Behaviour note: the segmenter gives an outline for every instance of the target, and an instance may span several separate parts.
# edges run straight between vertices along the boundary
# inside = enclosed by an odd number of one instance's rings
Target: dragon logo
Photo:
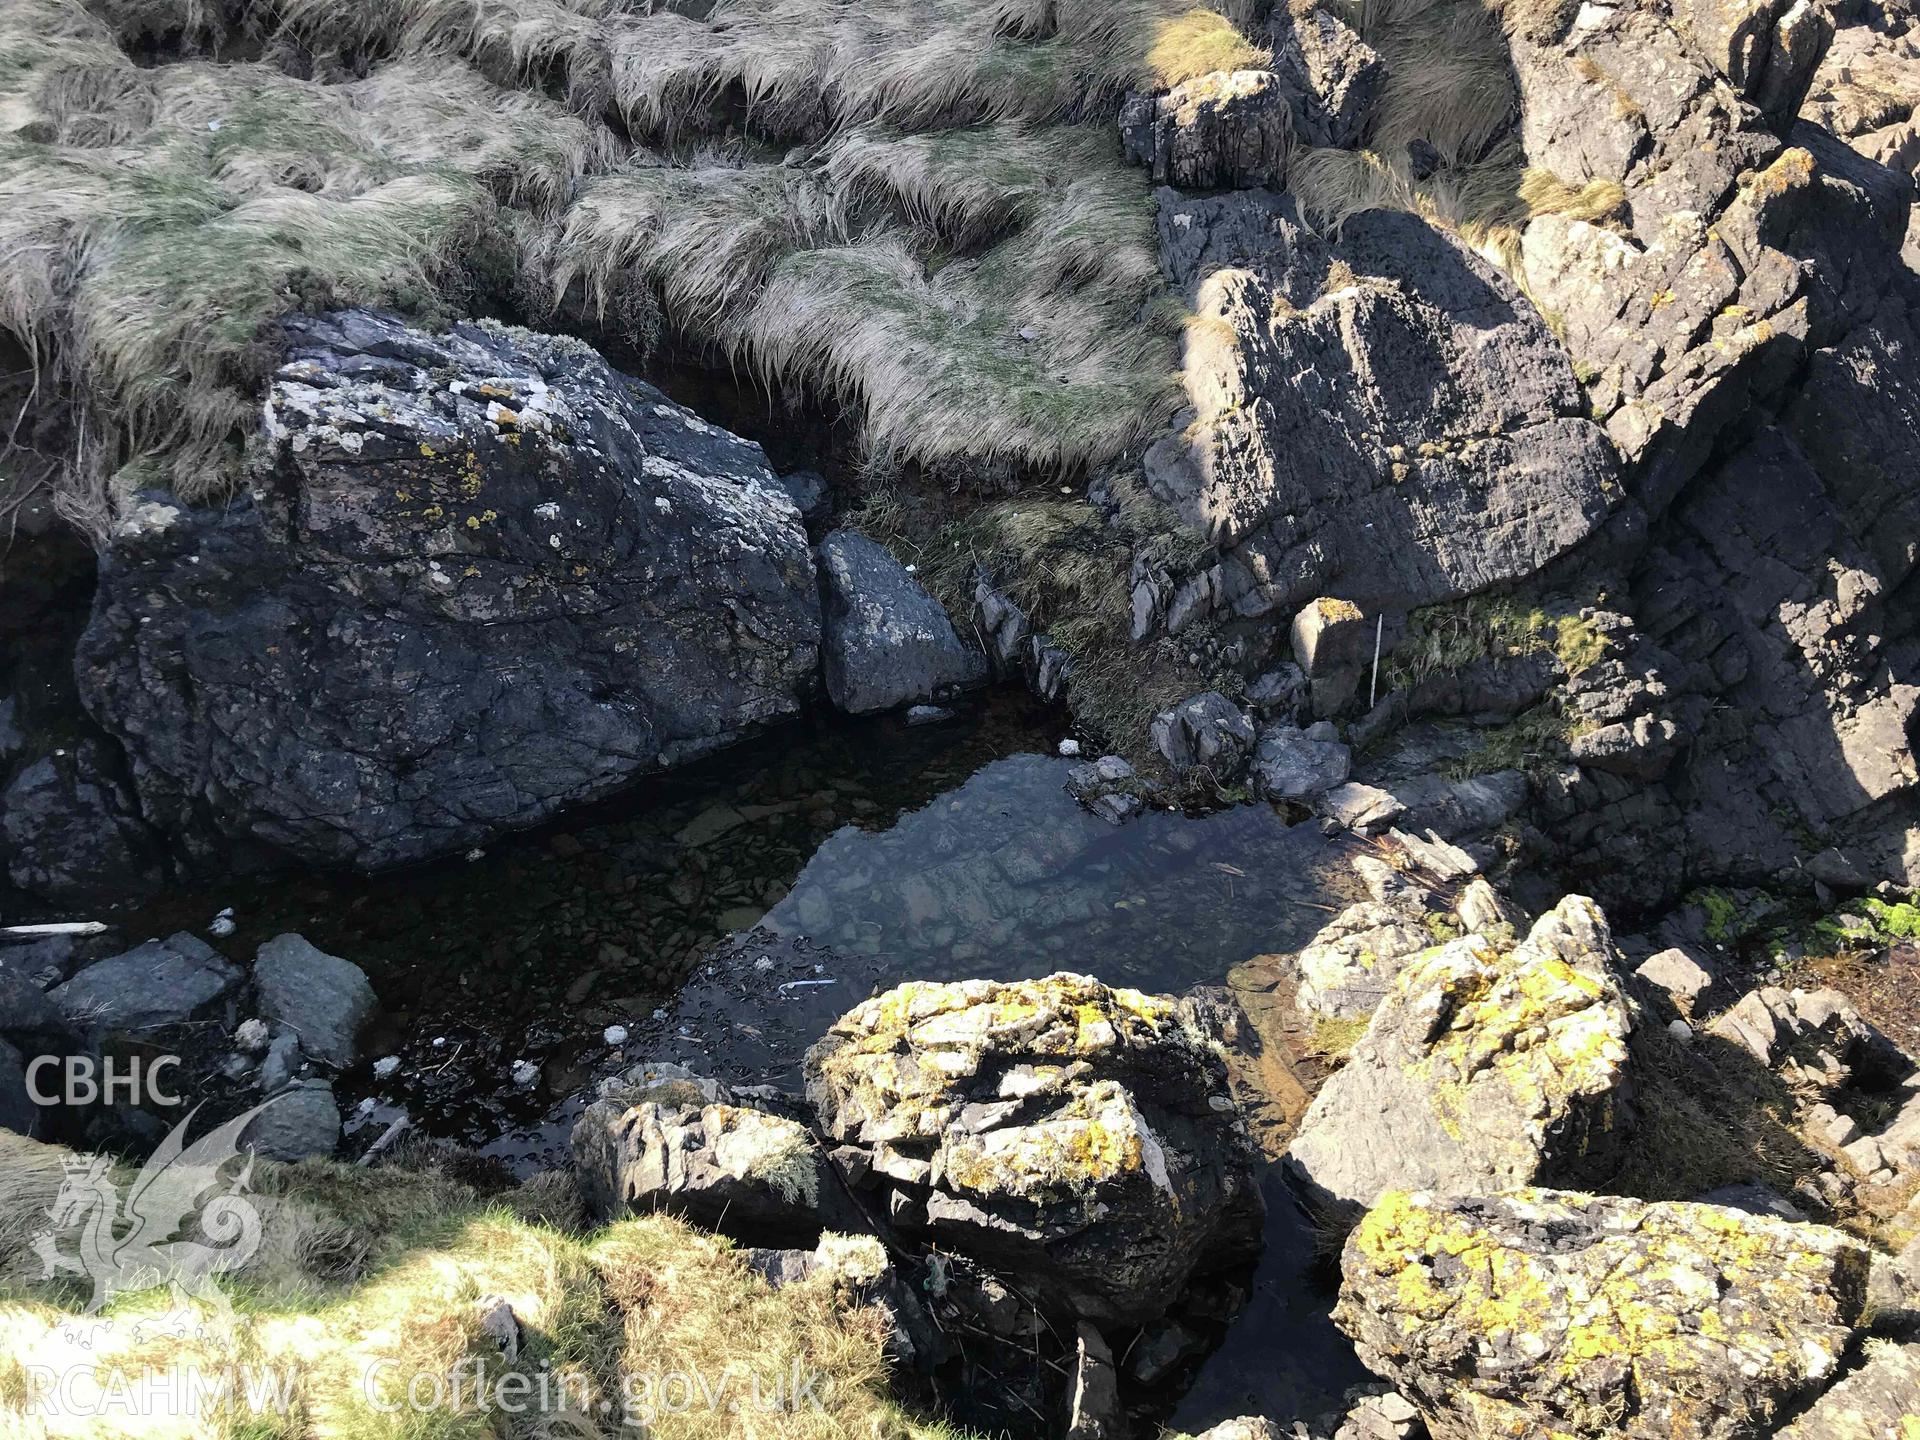
[[[231,1305],[212,1277],[247,1263],[262,1240],[259,1210],[246,1196],[252,1180],[253,1152],[241,1150],[241,1136],[250,1122],[268,1106],[262,1105],[215,1129],[189,1146],[184,1139],[198,1108],[173,1129],[131,1182],[116,1183],[108,1158],[79,1154],[66,1159],[64,1181],[48,1213],[50,1223],[32,1243],[48,1278],[68,1272],[94,1283],[87,1313],[98,1313],[114,1295],[168,1285],[177,1306],[192,1298],[226,1314]],[[77,1234],[78,1254],[63,1253],[60,1240]],[[222,1191],[209,1200],[201,1198],[217,1188]],[[238,1173],[225,1178],[237,1163]]]

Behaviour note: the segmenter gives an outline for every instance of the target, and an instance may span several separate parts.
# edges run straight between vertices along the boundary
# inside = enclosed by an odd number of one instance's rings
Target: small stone
[[[603,1041],[610,1046],[616,1046],[624,1045],[629,1038],[629,1032],[627,1028],[621,1025],[615,1024],[607,1027],[603,1032]]]
[[[391,1077],[398,1072],[401,1062],[397,1056],[386,1056],[376,1061],[372,1067],[375,1078],[384,1080]]]
[[[540,1078],[540,1067],[525,1059],[516,1061],[512,1067],[511,1076],[514,1084],[521,1088],[531,1088]]]
[[[1064,738],[1057,745],[1058,754],[1064,757],[1078,757],[1082,752],[1082,747],[1078,740],[1070,738]]]
[[[271,1037],[268,1025],[262,1019],[252,1018],[240,1023],[234,1034],[234,1041],[239,1050],[250,1055],[258,1055],[266,1049]]]
[[[924,704],[917,704],[909,707],[905,713],[905,724],[914,727],[944,722],[955,718],[956,712],[947,707]]]
[[[1668,1023],[1667,1028],[1668,1034],[1680,1044],[1691,1044],[1694,1034],[1692,1027],[1684,1020],[1676,1018]]]

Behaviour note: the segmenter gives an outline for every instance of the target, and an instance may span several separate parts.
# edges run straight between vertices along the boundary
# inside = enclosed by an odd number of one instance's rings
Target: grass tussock
[[[577,302],[643,352],[663,313],[666,326],[783,385],[814,387],[864,410],[876,450],[910,460],[1085,471],[1161,424],[1176,404],[1176,329],[1160,296],[1148,185],[1123,162],[1110,120],[1123,91],[1268,60],[1221,12],[1183,0],[921,0],[819,7],[796,0],[721,0],[709,10],[585,0],[226,0],[17,0],[0,17],[0,322],[88,415],[60,497],[71,517],[100,530],[119,492],[161,482],[196,500],[228,489],[256,408],[275,319],[303,307],[382,304],[433,319],[491,302],[541,316]],[[205,54],[240,36],[240,64],[188,58],[136,65],[128,48],[157,43]]]
[[[940,1437],[950,1432],[907,1415],[888,1394],[887,1319],[822,1276],[773,1292],[727,1242],[655,1216],[583,1234],[528,1217],[553,1201],[541,1181],[489,1199],[442,1171],[363,1170],[309,1162],[296,1167],[256,1166],[266,1239],[251,1263],[221,1279],[232,1313],[174,1305],[165,1289],[117,1297],[101,1317],[81,1316],[78,1290],[42,1282],[12,1235],[0,1244],[0,1427],[47,1425],[32,1432],[96,1438],[129,1433],[127,1415],[140,1414],[138,1434],[200,1440],[469,1440],[564,1435],[587,1440],[644,1432],[675,1440],[726,1435]],[[37,1379],[74,1370],[128,1376],[131,1406],[184,1373],[237,1382],[184,1414],[110,1408],[98,1416],[48,1417]],[[5,1173],[42,1189],[65,1153],[15,1138],[7,1142]],[[506,1300],[520,1326],[518,1355],[505,1355],[480,1322],[491,1296]],[[351,1235],[355,1264],[344,1267],[314,1237]],[[693,1400],[665,1383],[684,1376]],[[517,1393],[523,1414],[508,1414],[509,1392]],[[818,1377],[802,1394],[794,1381]]]

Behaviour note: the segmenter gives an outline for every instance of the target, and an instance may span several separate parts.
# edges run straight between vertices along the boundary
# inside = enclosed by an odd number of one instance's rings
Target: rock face
[[[1120,115],[1121,134],[1129,159],[1146,167],[1156,183],[1202,188],[1283,183],[1292,142],[1293,108],[1282,80],[1270,71],[1215,72],[1187,82],[1160,96],[1130,95]]]
[[[1224,1064],[1191,1006],[1065,974],[1030,982],[911,983],[866,1002],[843,1017],[807,1057],[808,1091],[827,1134],[869,1153],[872,1183],[889,1192],[896,1221],[1013,1278],[1043,1309],[1102,1327],[1144,1324],[1164,1313],[1195,1275],[1246,1265],[1258,1252],[1263,1211],[1248,1141],[1227,1090]]]
[[[117,1034],[134,1034],[198,1017],[240,985],[242,972],[194,935],[181,932],[163,941],[149,941],[128,952],[92,964],[49,992],[49,997],[73,1023]]]
[[[1868,1346],[1865,1363],[1829,1389],[1807,1412],[1778,1432],[1779,1440],[1874,1440],[1881,1436],[1902,1440],[1912,1433],[1920,1410],[1920,1346],[1875,1342]]]
[[[1340,1216],[1370,1205],[1387,1189],[1414,1187],[1465,1193],[1605,1177],[1632,1124],[1626,1042],[1631,1025],[1606,920],[1590,900],[1572,896],[1539,920],[1524,941],[1504,949],[1475,935],[1423,954],[1400,973],[1344,1067],[1319,1091],[1286,1155],[1289,1170],[1311,1202]]]
[[[1197,416],[1147,452],[1147,483],[1228,555],[1212,588],[1215,606],[1245,616],[1294,607],[1317,594],[1336,594],[1365,606],[1404,608],[1444,600],[1531,574],[1593,533],[1622,494],[1613,447],[1589,418],[1571,363],[1537,313],[1501,273],[1414,216],[1375,210],[1353,216],[1332,246],[1301,225],[1291,199],[1251,191],[1212,197],[1161,196],[1162,243],[1178,284],[1192,292],[1202,321],[1189,329],[1185,375]]]
[[[1864,1245],[1839,1231],[1712,1207],[1523,1189],[1494,1199],[1397,1192],[1384,1196],[1347,1241],[1336,1321],[1354,1340],[1364,1362],[1419,1404],[1439,1435],[1658,1440],[1735,1440],[1767,1434],[1786,1407],[1834,1373],[1862,1323],[1869,1255]]]
[[[808,1128],[791,1118],[752,1107],[724,1086],[671,1065],[640,1066],[615,1082],[576,1121],[571,1143],[577,1175],[590,1212],[602,1219],[663,1210],[753,1244],[808,1244],[825,1227],[855,1227],[861,1222]]]
[[[286,934],[267,942],[257,952],[254,975],[262,1017],[292,1030],[306,1055],[336,1069],[347,1069],[357,1058],[357,1035],[376,1010],[377,999],[363,971],[351,962],[322,952],[298,935]]]
[[[827,536],[818,549],[825,590],[825,677],[828,694],[840,709],[859,715],[941,698],[986,680],[985,655],[960,639],[944,609],[883,546],[854,530],[840,529]]]
[[[144,898],[161,886],[165,873],[158,839],[143,822],[122,778],[117,758],[106,744],[88,739],[61,753],[44,756],[22,767],[0,797],[0,852],[9,880],[16,886],[61,903],[95,903]]]
[[[797,709],[815,671],[821,622],[812,561],[800,516],[757,447],[707,424],[577,342],[473,324],[436,337],[373,314],[350,312],[297,322],[267,400],[267,443],[249,494],[220,509],[195,510],[157,493],[134,504],[102,558],[95,611],[77,661],[87,706],[126,745],[146,818],[190,844],[215,837],[254,842],[308,861],[378,868],[443,853],[719,748]]]

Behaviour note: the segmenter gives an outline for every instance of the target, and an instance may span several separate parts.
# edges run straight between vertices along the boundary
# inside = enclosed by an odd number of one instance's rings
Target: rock
[[[1128,95],[1118,119],[1127,159],[1148,169],[1154,183],[1198,189],[1283,184],[1291,148],[1294,110],[1284,82],[1267,70],[1218,71],[1192,79],[1161,95]]]
[[[1121,756],[1102,756],[1096,760],[1076,765],[1068,773],[1067,790],[1089,811],[1112,824],[1121,824],[1144,811],[1147,798],[1156,788],[1138,776],[1129,763]]]
[[[1370,1015],[1389,992],[1398,973],[1414,956],[1436,944],[1436,935],[1427,927],[1428,908],[1417,901],[1383,902],[1376,900],[1352,904],[1321,930],[1294,960],[1300,981],[1295,1003],[1304,1011],[1336,1018],[1352,1018]]]
[[[11,884],[59,903],[141,902],[155,895],[165,881],[164,857],[156,835],[140,820],[139,810],[122,777],[124,768],[110,745],[89,739],[23,766],[0,795],[0,856]]]
[[[282,1091],[267,1102],[242,1133],[241,1143],[261,1157],[290,1163],[311,1157],[330,1157],[338,1146],[342,1120],[331,1086],[323,1081],[304,1081]]]
[[[38,988],[44,990],[50,989],[68,977],[76,966],[76,946],[73,937],[61,935],[20,943],[0,942],[0,970],[11,970]]]
[[[1186,1326],[1172,1322],[1162,1322],[1144,1331],[1129,1349],[1127,1359],[1129,1373],[1140,1384],[1151,1387],[1159,1384],[1173,1375],[1183,1362],[1207,1349],[1204,1339]]]
[[[305,1069],[305,1058],[302,1054],[298,1037],[291,1033],[283,1033],[270,1040],[261,1062],[258,1078],[258,1086],[264,1094],[273,1095],[286,1088]]]
[[[1254,727],[1242,711],[1217,692],[1207,690],[1158,715],[1151,724],[1151,738],[1157,751],[1177,773],[1205,768],[1219,784],[1232,785],[1245,773],[1255,745]]]
[[[1471,838],[1498,829],[1522,810],[1530,792],[1525,774],[1517,770],[1506,770],[1454,780],[1438,775],[1424,775],[1389,784],[1386,788],[1403,810],[1398,822],[1409,830],[1432,832],[1445,839]]]
[[[1293,1440],[1275,1422],[1264,1417],[1244,1416],[1222,1421],[1193,1437],[1193,1440]]]
[[[376,995],[362,970],[347,960],[322,952],[297,934],[283,934],[259,947],[253,973],[263,1016],[297,1034],[301,1050],[308,1056],[340,1071],[349,1068],[358,1057],[358,1034],[377,1009]]]
[[[1291,662],[1285,662],[1256,678],[1247,688],[1245,701],[1257,717],[1294,721],[1309,695],[1309,681],[1299,666]]]
[[[382,316],[354,311],[289,321],[289,355],[269,385],[265,441],[248,489],[221,506],[197,509],[155,493],[129,506],[101,560],[98,598],[75,663],[88,709],[126,744],[143,813],[157,828],[217,854],[222,839],[256,843],[312,863],[381,868],[461,849],[715,750],[798,710],[817,668],[821,616],[813,564],[799,516],[757,447],[708,424],[645,384],[617,374],[583,343],[478,323],[433,336]]]
[[[856,531],[842,528],[828,535],[818,549],[826,596],[825,676],[828,693],[838,708],[861,715],[934,700],[985,681],[987,670],[983,655],[960,639],[944,609],[883,546]]]
[[[1227,1092],[1224,1064],[1193,1006],[1063,973],[1040,981],[910,983],[866,1002],[840,1019],[807,1057],[808,1092],[827,1135],[871,1153],[872,1183],[912,1202],[932,1241],[1010,1277],[1042,1310],[1103,1326],[1139,1326],[1162,1315],[1196,1275],[1245,1266],[1259,1251],[1262,1210],[1249,1141]]]
[[[1606,921],[1590,900],[1570,896],[1537,922],[1523,942],[1501,948],[1483,936],[1467,936],[1423,955],[1402,970],[1345,1063],[1316,1096],[1285,1155],[1289,1173],[1312,1203],[1338,1219],[1367,1206],[1388,1189],[1412,1187],[1471,1193],[1529,1184],[1603,1180],[1618,1163],[1633,1122],[1627,1045],[1631,1022]]]
[[[1252,765],[1252,780],[1257,793],[1272,801],[1305,801],[1346,781],[1351,763],[1349,748],[1336,740],[1313,738],[1293,725],[1275,724],[1261,730]]]
[[[46,1140],[72,1128],[75,1120],[62,1105],[42,1105],[34,1095],[46,1096],[59,1092],[61,1077],[44,1067],[29,1080],[28,1069],[44,1055],[64,1062],[70,1057],[91,1056],[93,1050],[48,995],[19,972],[0,966],[0,1128]]]
[[[483,1296],[474,1306],[476,1325],[480,1335],[491,1342],[502,1357],[510,1364],[518,1360],[523,1339],[523,1328],[509,1301],[502,1296]]]
[[[1393,825],[1405,814],[1405,807],[1389,792],[1372,786],[1349,782],[1323,792],[1314,801],[1314,811],[1341,827],[1363,834],[1376,833]]]
[[[193,935],[180,931],[164,941],[150,940],[132,950],[88,966],[48,993],[64,1014],[76,1024],[94,1027],[104,1032],[129,1035],[201,1017],[238,986],[243,972]]]
[[[1809,1219],[1804,1211],[1770,1188],[1755,1181],[1721,1187],[1697,1197],[1698,1203],[1735,1210],[1749,1214],[1797,1222]]]
[[[1292,199],[1254,192],[1198,197],[1160,192],[1163,259],[1200,314],[1186,349],[1186,386],[1199,412],[1146,451],[1148,486],[1223,552],[1214,604],[1242,617],[1293,609],[1315,596],[1338,595],[1369,611],[1411,609],[1528,576],[1594,533],[1622,494],[1615,450],[1590,418],[1570,361],[1534,307],[1494,267],[1415,216],[1378,209],[1352,215],[1331,244],[1301,225]]]
[[[810,525],[824,521],[830,513],[832,502],[831,490],[826,479],[816,470],[796,470],[776,477],[776,482],[794,503],[804,522]]]
[[[919,704],[908,707],[903,718],[908,726],[919,726],[948,722],[956,717],[956,712],[948,707]]]
[[[1076,1329],[1075,1354],[1068,1423],[1065,1432],[1067,1440],[1122,1440],[1128,1430],[1118,1391],[1117,1375],[1111,1350],[1096,1328],[1083,1322]]]
[[[1274,70],[1286,82],[1296,104],[1295,131],[1307,145],[1345,149],[1359,149],[1388,70],[1383,59],[1327,6],[1315,4],[1297,11],[1291,3],[1274,4],[1269,21]]]
[[[1707,1028],[1711,1035],[1741,1047],[1763,1066],[1822,1088],[1834,1088],[1859,1081],[1870,1088],[1883,1089],[1906,1077],[1913,1065],[1890,1040],[1864,1019],[1847,996],[1833,990],[1803,991],[1766,987],[1748,994]]]
[[[1697,1001],[1714,983],[1715,975],[1685,951],[1677,948],[1670,948],[1654,954],[1634,971],[1639,977],[1668,994],[1685,1013],[1692,1014]]]
[[[1902,1440],[1913,1431],[1920,1408],[1920,1346],[1877,1341],[1867,1344],[1863,1362],[1823,1394],[1804,1414],[1777,1432],[1777,1440],[1880,1440],[1880,1436]]]
[[[1865,1305],[1868,1255],[1865,1245],[1839,1231],[1700,1205],[1535,1190],[1491,1198],[1396,1192],[1383,1197],[1346,1242],[1336,1323],[1352,1337],[1364,1363],[1412,1399],[1442,1434],[1731,1440],[1766,1434],[1793,1402],[1834,1373],[1857,1332]]]
[[[1423,1440],[1427,1432],[1416,1408],[1405,1397],[1393,1391],[1384,1394],[1364,1396],[1352,1405],[1333,1436],[1333,1440]]]
[[[758,1109],[720,1083],[695,1077],[675,1065],[643,1065],[630,1070],[608,1093],[588,1107],[574,1126],[571,1144],[576,1173],[590,1213],[602,1220],[663,1210],[753,1244],[813,1243],[823,1228],[857,1229],[862,1221],[841,1190],[828,1162],[806,1127],[791,1118]]]

